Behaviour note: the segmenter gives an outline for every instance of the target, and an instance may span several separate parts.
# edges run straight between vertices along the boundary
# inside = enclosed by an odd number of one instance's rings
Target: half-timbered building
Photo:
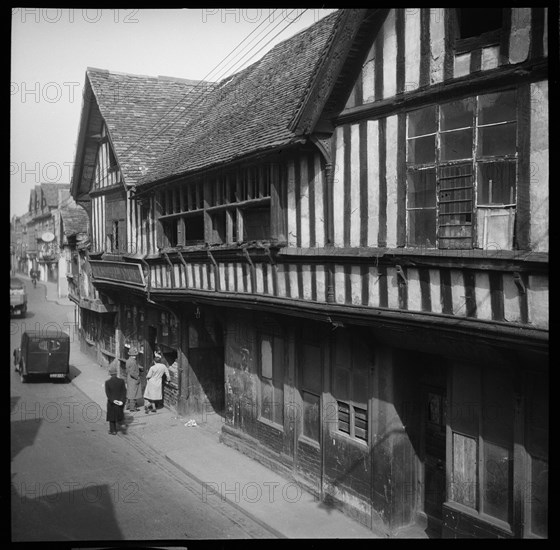
[[[258,62],[216,86],[205,108],[136,181],[128,212],[134,242],[141,242],[143,254],[113,263],[106,256],[92,263],[93,283],[106,293],[137,289],[140,302],[161,312],[156,335],[175,349],[180,381],[176,405],[180,411],[223,414],[222,440],[299,481],[312,492],[373,528],[392,534],[413,523],[445,537],[547,537],[548,512],[548,119],[547,10],[543,8],[415,9],[340,10],[274,48]]]
[[[79,328],[83,350],[105,365],[116,359],[123,367],[130,346],[137,346],[141,352],[139,359],[146,366],[150,366],[155,347],[169,344],[167,330],[162,328],[162,318],[168,320],[170,313],[161,306],[155,305],[146,294],[143,257],[157,253],[155,241],[150,239],[155,221],[153,204],[142,204],[131,200],[132,191],[138,180],[189,120],[204,104],[208,84],[191,80],[126,74],[88,67],[86,74],[80,125],[72,183],[72,194],[78,204],[85,208],[91,220],[91,229],[88,241],[77,243],[70,280],[70,296],[80,307]],[[178,385],[174,376],[168,400],[176,400]],[[189,102],[189,110],[185,111],[180,102]],[[113,280],[113,285],[105,286],[105,280]],[[172,112],[173,120],[164,118]]]

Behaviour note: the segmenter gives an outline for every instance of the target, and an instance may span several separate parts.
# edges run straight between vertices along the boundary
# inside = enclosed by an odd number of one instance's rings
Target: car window
[[[10,282],[10,289],[23,289],[24,287],[23,283],[18,279],[11,279]]]
[[[30,348],[30,351],[36,351],[40,350],[43,351],[50,351],[52,352],[61,350],[63,347],[63,341],[56,339],[35,339],[32,341],[35,349]]]

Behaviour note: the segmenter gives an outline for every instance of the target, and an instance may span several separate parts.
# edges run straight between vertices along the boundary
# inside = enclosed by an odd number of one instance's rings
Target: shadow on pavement
[[[53,482],[39,483],[12,482],[12,542],[37,541],[70,541],[107,540],[121,540],[123,536],[115,516],[114,505],[115,489],[108,484],[96,485],[92,483],[74,484]],[[29,530],[29,518],[33,518],[33,530]],[[100,537],[99,525],[103,526],[103,536]],[[69,486],[79,486],[68,491]]]

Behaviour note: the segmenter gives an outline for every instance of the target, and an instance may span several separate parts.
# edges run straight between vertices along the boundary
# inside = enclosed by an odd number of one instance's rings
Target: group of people
[[[140,373],[143,369],[137,361],[138,350],[132,346],[129,351],[129,357],[126,362],[127,381],[117,376],[116,360],[109,367],[108,372],[110,377],[105,383],[105,391],[107,398],[107,414],[106,419],[109,423],[109,434],[117,435],[117,424],[124,420],[124,412],[125,402],[128,401],[128,408],[130,412],[139,412],[138,399],[144,397],[144,414],[157,413],[156,402],[163,399],[163,377],[167,376],[168,381],[170,376],[168,368],[160,352],[154,353],[154,363],[150,368],[146,376],[147,382],[143,396]]]

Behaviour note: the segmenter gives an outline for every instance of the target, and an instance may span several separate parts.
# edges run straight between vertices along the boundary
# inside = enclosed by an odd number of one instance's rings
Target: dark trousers
[[[110,421],[109,423],[109,427],[111,432],[116,432],[117,430],[117,423],[114,421]]]

